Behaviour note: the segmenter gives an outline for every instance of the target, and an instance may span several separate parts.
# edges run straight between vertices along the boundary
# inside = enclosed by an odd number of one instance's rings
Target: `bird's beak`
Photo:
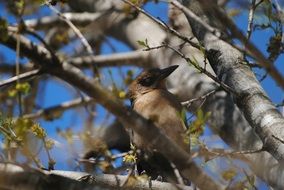
[[[175,65],[168,67],[164,69],[161,69],[160,74],[160,75],[159,79],[162,80],[169,76],[173,71],[177,69],[178,65]]]

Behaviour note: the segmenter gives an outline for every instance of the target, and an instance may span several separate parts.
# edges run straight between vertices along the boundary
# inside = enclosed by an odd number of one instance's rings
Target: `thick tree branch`
[[[32,169],[33,168],[22,167],[18,165],[2,163],[0,165],[0,188],[7,190],[19,190],[17,189],[26,190],[44,190],[53,189],[62,190],[69,189],[80,190],[84,189],[103,190],[110,190],[115,189],[112,187],[99,184],[94,184],[92,185],[84,182],[80,182],[76,180],[50,173],[46,174],[38,170]]]
[[[109,190],[114,189],[118,189],[126,178],[126,176],[118,175],[105,174],[99,175],[91,175],[87,173],[83,172],[63,171],[58,170],[44,171],[40,171],[32,168],[22,167],[18,165],[10,164],[0,163],[0,189],[4,188],[8,190],[26,189],[30,190],[35,189],[55,189],[59,190],[64,189],[82,189],[80,190],[88,189]],[[192,188],[187,186],[178,186],[169,183],[149,180],[145,179],[134,178],[133,183],[126,185],[123,189],[133,190],[137,189],[146,190],[169,190],[176,189],[177,187],[181,188],[185,190],[192,190]]]
[[[240,63],[244,62],[242,53],[209,31],[207,31],[205,27],[184,12],[188,19],[189,23],[190,23],[194,33],[200,42],[203,43],[207,52],[210,64],[220,80],[221,80],[229,86],[233,88],[235,92],[233,96],[237,105],[243,113],[247,120],[254,129],[262,141],[266,150],[274,156],[279,161],[284,161],[284,144],[272,136],[276,136],[281,139],[284,139],[284,119],[277,109],[269,99],[252,72],[249,67]],[[204,14],[198,6],[198,1],[190,1],[194,3],[189,6],[192,10],[195,14],[203,17],[209,23],[209,19]],[[181,6],[177,1],[174,1],[176,5]]]

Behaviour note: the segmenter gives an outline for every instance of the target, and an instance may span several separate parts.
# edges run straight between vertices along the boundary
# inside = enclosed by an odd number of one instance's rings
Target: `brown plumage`
[[[178,66],[175,65],[164,69],[158,69],[158,68],[147,70],[141,73],[130,85],[128,94],[130,99],[132,103],[133,109],[146,118],[154,122],[157,127],[158,127],[171,139],[186,150],[189,151],[188,145],[184,144],[184,139],[182,135],[185,133],[186,127],[182,119],[180,114],[182,110],[182,106],[178,100],[173,94],[168,91],[166,87],[165,82],[166,77],[170,75]],[[148,151],[152,147],[147,147],[147,143],[136,133],[132,133],[130,136],[134,144],[139,148],[143,150],[147,149]]]

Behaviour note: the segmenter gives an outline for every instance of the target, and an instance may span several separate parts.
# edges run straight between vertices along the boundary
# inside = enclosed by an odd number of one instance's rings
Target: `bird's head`
[[[167,78],[178,66],[179,65],[175,65],[163,69],[155,68],[148,70],[144,71],[138,75],[134,81],[130,84],[128,94],[129,98],[133,101],[134,100],[141,95],[142,95],[155,89],[166,89],[165,82],[165,78]]]

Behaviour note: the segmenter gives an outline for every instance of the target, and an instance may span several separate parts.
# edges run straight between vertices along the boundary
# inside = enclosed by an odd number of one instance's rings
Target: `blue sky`
[[[87,114],[85,108],[80,108],[80,117],[78,117],[74,111],[65,111],[61,117],[52,121],[45,121],[41,119],[39,122],[47,131],[50,137],[57,139],[62,144],[54,150],[55,159],[58,163],[56,166],[61,169],[70,169],[70,165],[66,161],[66,152],[71,152],[64,141],[57,137],[56,128],[64,129],[71,128],[75,131],[80,131],[82,128],[82,123]],[[63,102],[71,100],[78,96],[77,91],[71,87],[66,89],[66,84],[57,80],[50,80],[41,84],[46,86],[45,92],[42,97],[37,98],[38,104],[45,108],[50,106],[57,105]],[[268,76],[261,84],[271,99],[275,103],[279,103],[283,100],[284,96],[282,89]],[[254,32],[251,38],[253,42],[262,52],[266,52],[267,41],[272,34],[268,29],[267,31],[258,31]],[[144,8],[154,16],[158,17],[167,22],[167,10],[168,8],[166,3],[152,4],[154,3],[148,3]],[[244,31],[246,30],[248,12],[244,11],[238,16],[234,18],[239,27]],[[131,51],[130,48],[120,42],[116,41],[115,39],[109,38],[110,43],[116,48],[117,52],[122,52]],[[6,61],[13,63],[14,62],[15,54],[10,50],[5,47],[0,45],[0,50],[5,56]],[[0,3],[0,16],[8,19],[10,23],[15,23],[15,18],[8,15],[2,3]],[[282,54],[276,62],[276,66],[280,72],[284,75],[284,57]],[[104,109],[100,106],[96,110],[99,118],[102,120],[106,113]],[[108,44],[103,44],[102,53],[105,54],[110,54],[112,51]],[[41,7],[40,16],[49,15],[50,11],[45,7]],[[106,78],[109,77],[108,69],[104,69],[104,74]],[[113,77],[118,76],[118,70],[113,70]],[[209,129],[207,128],[204,136],[211,134]],[[71,160],[79,155],[77,154],[69,156]],[[45,155],[42,155],[42,159],[45,163],[46,159]],[[80,146],[78,146],[76,151],[80,152]],[[25,18],[30,18],[34,16],[31,15]],[[264,74],[261,71],[257,70],[260,74]],[[0,76],[0,80],[6,77]],[[137,73],[141,69],[136,69]]]

